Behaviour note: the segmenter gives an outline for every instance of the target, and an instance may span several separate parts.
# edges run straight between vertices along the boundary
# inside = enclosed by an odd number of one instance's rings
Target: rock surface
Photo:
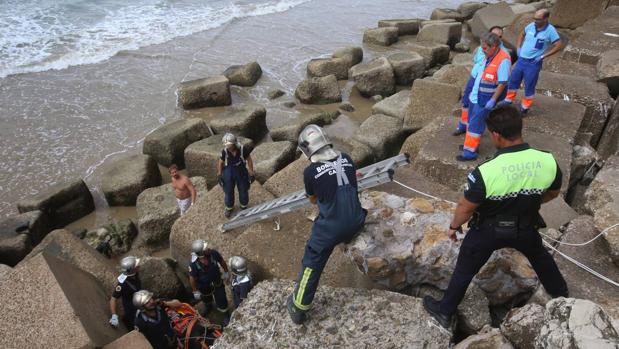
[[[605,159],[614,154],[617,154],[619,151],[619,102],[616,100],[613,108],[608,119],[608,121],[601,137],[597,147],[597,151],[601,158]]]
[[[14,216],[10,216],[0,221],[0,264],[6,264],[10,266],[14,266],[26,256],[31,251],[32,247],[39,243],[51,230],[50,224],[47,216],[40,211],[36,210],[19,214]]]
[[[363,61],[363,50],[361,47],[353,46],[349,46],[347,47],[341,48],[334,51],[331,58],[340,58],[344,59],[347,63],[349,68]]]
[[[91,247],[95,249],[103,242],[107,242],[110,247],[111,256],[119,256],[129,251],[132,243],[138,232],[134,223],[130,219],[126,219],[114,224],[108,224],[94,230],[88,231],[84,239]]]
[[[490,325],[492,321],[489,310],[489,302],[484,292],[475,283],[471,283],[468,288],[463,300],[459,305],[457,310],[458,326],[460,330],[469,335],[473,335],[481,331],[486,325]]]
[[[544,320],[545,309],[543,306],[536,304],[528,304],[520,308],[514,308],[508,313],[500,327],[502,333],[516,348],[529,349],[535,348],[535,339],[539,333],[542,324]]]
[[[207,125],[202,119],[196,118],[190,118],[175,121],[166,124],[158,128],[145,137],[143,147],[143,153],[150,156],[158,163],[164,166],[168,166],[175,164],[181,168],[185,168],[184,155],[184,151],[186,147],[193,143],[211,135]]]
[[[466,65],[461,65],[449,64],[443,66],[435,73],[431,76],[437,81],[443,83],[451,84],[460,87],[461,93],[463,93],[466,85],[471,75],[471,71],[470,67]]]
[[[153,348],[145,337],[137,330],[133,330],[119,338],[113,342],[109,344],[104,346],[103,349],[129,349],[127,348],[136,349],[153,349]]]
[[[449,55],[450,49],[448,45],[426,41],[417,41],[415,37],[411,36],[401,37],[397,44],[393,44],[393,48],[404,51],[416,52],[424,58],[426,66],[426,69],[432,68],[438,64],[445,64],[449,59]]]
[[[583,1],[563,0],[557,0],[552,10],[552,22],[556,27],[574,29],[582,25],[587,21],[600,15],[608,4],[609,0],[587,0]]]
[[[475,349],[482,348],[505,349],[512,349],[514,348],[511,344],[503,335],[499,330],[488,325],[484,327],[480,333],[468,337],[454,346],[454,349]]]
[[[468,23],[474,36],[479,37],[484,33],[494,26],[506,27],[512,23],[516,17],[516,15],[511,7],[506,2],[500,2],[495,4],[491,4],[475,12],[472,18]]]
[[[180,210],[174,192],[174,190],[170,184],[166,184],[161,186],[150,188],[142,192],[138,197],[136,206],[138,219],[138,236],[134,244],[133,248],[162,248],[168,245],[171,227],[180,215]],[[207,190],[206,182],[204,178],[200,177],[189,177],[196,191],[198,197],[204,196]]]
[[[90,192],[84,181],[80,179],[73,180],[59,183],[50,187],[45,191],[34,196],[24,199],[17,203],[17,207],[20,213],[38,210],[44,213],[50,220],[51,228],[57,228],[62,227],[88,214],[94,210],[94,202]]]
[[[308,104],[326,104],[339,102],[342,100],[341,91],[338,84],[336,76],[332,74],[322,77],[311,77],[300,82],[295,91],[295,96],[299,99],[301,103]]]
[[[288,165],[284,168],[273,175],[264,184],[264,188],[274,196],[279,197],[297,191],[304,190],[303,175],[304,169],[310,164],[309,160],[302,156]]]
[[[325,58],[313,59],[308,63],[307,68],[307,76],[311,78],[314,77],[325,77],[329,75],[334,75],[339,80],[346,80],[348,77],[348,70],[351,66],[350,61],[346,56],[342,58]]]
[[[453,48],[455,44],[460,41],[462,33],[462,24],[458,22],[454,23],[435,23],[424,25],[419,32],[417,38],[420,41],[429,41],[447,45]]]
[[[224,75],[201,79],[184,82],[180,84],[177,90],[177,94],[178,104],[185,109],[190,109],[204,107],[226,106],[232,103],[230,88],[230,82]]]
[[[287,141],[297,143],[300,132],[309,124],[315,124],[322,127],[331,123],[339,116],[339,112],[327,112],[323,111],[318,113],[308,114],[302,114],[297,118],[286,123],[278,127],[271,129],[270,132],[271,138],[275,141]]]
[[[371,348],[380,343],[381,347],[400,348],[414,347],[433,348],[444,348],[449,345],[450,337],[449,333],[432,325],[430,317],[423,309],[420,299],[386,291],[343,288],[319,287],[309,319],[303,326],[294,325],[289,318],[285,306],[285,299],[295,286],[291,281],[262,281],[251,291],[250,295],[233,314],[232,320],[223,335],[215,344],[214,348],[235,348],[276,347],[297,348],[342,347]]]
[[[399,52],[389,56],[388,59],[393,68],[394,73],[396,80],[396,84],[410,86],[414,80],[423,77],[425,69],[425,62],[422,56],[415,52]]]
[[[395,91],[395,76],[393,68],[387,58],[382,57],[373,60],[368,63],[359,64],[351,68],[349,72],[350,77],[354,80],[355,86],[364,97],[371,97],[375,95],[380,95],[384,97],[392,95]]]
[[[377,23],[379,28],[388,27],[394,27],[398,29],[398,36],[407,35],[415,35],[418,33],[420,25],[420,19],[392,19],[390,20],[381,20]]]
[[[280,141],[278,142],[269,142],[263,143],[257,146],[252,153],[252,158],[254,162],[254,167],[256,180],[262,183],[269,179],[272,175],[280,170],[293,161],[295,160],[296,148],[295,144],[289,141]]]
[[[367,145],[372,149],[376,157],[377,161],[385,159],[389,157],[397,155],[398,152],[409,133],[402,129],[402,119],[381,114],[374,114],[364,121],[361,125],[359,129],[355,134],[354,139],[359,142]]]
[[[386,46],[388,46],[394,43],[398,40],[398,36],[399,30],[397,27],[383,27],[379,28],[368,29],[364,32],[363,39],[364,44],[365,43]]]
[[[406,110],[410,102],[410,90],[403,90],[377,103],[372,106],[372,114],[382,114],[390,116],[395,117],[403,121],[406,115]]]
[[[454,9],[444,8],[435,8],[431,14],[430,18],[431,20],[435,20],[452,19],[459,22],[462,22],[467,19],[463,14]]]
[[[107,322],[109,315],[108,294],[93,276],[46,252],[43,252],[24,262],[14,269],[0,285],[0,297],[4,300],[0,304],[0,325],[3,334],[0,338],[0,348],[98,348],[113,341],[126,331],[122,323],[119,329],[113,329]]]
[[[414,129],[418,129],[425,126],[437,117],[451,115],[452,107],[460,100],[461,88],[457,86],[451,85],[428,79],[417,79],[413,84],[411,91],[411,100],[404,123],[406,127],[410,127]]]
[[[475,13],[476,12],[481,9],[487,6],[487,3],[472,1],[470,2],[465,2],[459,5],[457,9],[457,11],[463,15],[466,19],[468,19],[472,18]]]
[[[263,106],[250,103],[227,107],[224,112],[212,119],[209,124],[216,134],[223,134],[230,132],[237,136],[245,137],[253,140],[257,142],[263,138],[268,132],[266,121],[266,110]]]
[[[601,56],[596,68],[597,72],[596,76],[599,81],[604,83],[608,86],[610,94],[616,98],[619,93],[619,49],[615,49],[604,52]]]
[[[165,259],[153,257],[144,257],[141,259],[140,266],[139,277],[143,288],[153,292],[156,298],[177,299],[183,296],[184,290],[183,284],[179,279],[175,271],[175,267],[174,262],[170,259]]]
[[[105,196],[106,200],[110,206],[134,206],[138,195],[145,189],[161,184],[161,175],[156,161],[151,156],[140,154],[134,154],[115,161],[106,167],[104,171],[101,189]]]
[[[244,65],[235,65],[228,68],[224,71],[222,75],[226,77],[231,85],[244,86],[252,86],[256,84],[256,83],[262,75],[262,70],[260,65],[256,62],[251,62]]]
[[[413,164],[422,148],[430,138],[432,138],[434,134],[439,128],[449,117],[442,116],[444,117],[438,117],[419,130],[414,133],[407,138],[403,144],[401,148],[400,153],[405,153],[409,154],[409,160]]]
[[[563,58],[577,62],[591,64],[595,65],[606,50],[619,49],[619,40],[612,35],[607,35],[606,33],[619,33],[619,21],[617,21],[619,14],[619,6],[610,6],[599,16],[586,22],[584,25],[575,30],[575,38],[568,43],[563,52]],[[580,2],[575,2],[572,6],[580,6]]]

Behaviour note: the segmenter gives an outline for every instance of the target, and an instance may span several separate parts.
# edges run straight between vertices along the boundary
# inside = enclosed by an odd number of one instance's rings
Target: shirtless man
[[[193,185],[189,178],[179,172],[178,167],[173,163],[169,168],[169,172],[171,177],[172,183],[180,210],[181,216],[185,214],[190,207],[190,206],[194,204],[196,200],[197,194]]]

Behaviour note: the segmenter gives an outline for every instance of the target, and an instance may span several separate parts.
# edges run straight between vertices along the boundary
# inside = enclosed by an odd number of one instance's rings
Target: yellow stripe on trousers
[[[311,306],[311,304],[309,305],[304,305],[301,303],[302,301],[307,283],[312,272],[312,268],[306,267],[303,274],[302,278],[300,282],[296,297],[294,297],[294,304],[300,309],[304,310],[308,310]]]

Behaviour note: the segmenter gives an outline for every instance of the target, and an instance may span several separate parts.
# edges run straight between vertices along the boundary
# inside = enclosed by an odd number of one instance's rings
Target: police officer
[[[166,301],[158,301],[153,298],[153,293],[146,290],[139,290],[133,295],[132,300],[134,306],[138,309],[135,318],[135,329],[142,333],[147,339],[154,349],[172,349],[177,347],[177,338],[164,307],[178,308],[181,304],[178,300]]]
[[[476,78],[469,96],[472,110],[469,117],[464,144],[462,150],[462,154],[455,157],[459,161],[470,161],[476,159],[481,137],[486,129],[485,121],[489,111],[495,107],[496,103],[502,100],[505,96],[505,90],[509,76],[511,64],[511,59],[508,53],[500,48],[501,40],[495,33],[486,33],[481,36],[481,43],[485,58],[479,66]]]
[[[223,279],[228,279],[228,266],[218,251],[213,249],[208,248],[208,243],[202,240],[196,240],[192,242],[192,261],[189,267],[189,277],[195,301],[203,300],[208,309],[212,305],[214,297],[218,312],[227,313],[228,309],[228,302],[226,296],[225,287],[220,269],[220,265],[224,270]]]
[[[512,70],[509,82],[507,97],[505,99],[505,103],[512,103],[515,98],[522,81],[524,80],[525,95],[521,102],[521,112],[524,116],[532,106],[535,93],[535,89],[542,66],[543,60],[553,55],[561,50],[562,44],[559,36],[554,26],[549,23],[550,12],[546,9],[541,9],[536,12],[534,16],[534,22],[527,25],[519,35],[517,42],[517,47],[518,59]]]
[[[298,281],[294,291],[288,298],[287,307],[292,320],[295,324],[302,324],[306,318],[306,313],[311,307],[321,274],[335,246],[342,242],[349,242],[364,225],[366,212],[360,205],[357,190],[356,169],[350,156],[336,151],[332,148],[332,144],[321,128],[315,125],[308,125],[300,134],[298,139],[299,149],[311,162],[304,171],[304,182],[306,194],[312,204],[318,204],[319,214],[314,222],[310,237],[306,245]]]
[[[222,137],[222,142],[225,147],[222,151],[217,167],[218,182],[224,190],[225,196],[225,208],[224,213],[225,217],[229,218],[233,212],[235,198],[234,193],[235,185],[238,189],[240,205],[241,209],[246,209],[249,201],[249,196],[248,192],[250,184],[254,181],[255,175],[253,165],[253,161],[250,155],[251,151],[243,146],[232,133],[227,133]]]
[[[140,259],[133,256],[127,256],[120,261],[121,273],[117,280],[118,282],[111,296],[109,304],[112,315],[109,322],[113,327],[117,327],[119,323],[119,318],[116,312],[117,310],[117,300],[121,297],[125,316],[125,322],[129,328],[132,328],[136,312],[136,309],[133,305],[133,295],[141,289],[141,283],[138,274]]]
[[[232,277],[231,282],[232,291],[235,307],[238,307],[243,300],[247,298],[249,292],[253,286],[251,275],[247,267],[247,261],[244,257],[238,256],[234,256],[230,258],[229,262],[232,273]]]
[[[550,201],[559,195],[562,182],[562,173],[553,156],[549,153],[531,148],[522,138],[522,119],[518,110],[513,106],[502,105],[490,112],[487,123],[493,143],[498,149],[494,158],[479,165],[467,178],[467,188],[459,202],[449,229],[449,237],[456,241],[456,231],[461,231],[461,226],[469,220],[469,229],[461,245],[455,269],[447,289],[441,302],[427,296],[423,302],[425,309],[431,314],[445,327],[449,327],[451,319],[463,297],[471,280],[495,250],[508,247],[517,249],[527,257],[545,289],[553,297],[567,296],[568,292],[566,283],[552,257],[544,247],[537,228],[545,226],[539,212],[541,204]]]

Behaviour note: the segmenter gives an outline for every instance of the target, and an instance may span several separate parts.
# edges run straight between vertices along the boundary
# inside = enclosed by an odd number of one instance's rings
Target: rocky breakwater
[[[287,348],[448,348],[451,336],[448,332],[433,324],[431,318],[423,309],[420,299],[387,291],[344,288],[319,287],[309,319],[302,325],[295,325],[289,318],[285,305],[286,297],[293,291],[294,283],[290,281],[273,280],[260,282],[251,292],[249,296],[233,314],[231,322],[220,339],[215,343],[214,348],[253,348],[262,347]]]
[[[445,290],[453,272],[461,242],[452,242],[446,235],[455,206],[445,201],[435,201],[418,198],[408,199],[381,192],[364,192],[361,196],[362,205],[369,211],[365,228],[350,244],[346,245],[346,252],[355,262],[361,271],[377,282],[394,290],[402,290],[409,287],[431,286],[436,289]],[[485,294],[491,306],[508,303],[518,295],[534,291],[538,283],[537,277],[525,257],[514,249],[504,249],[495,252],[473,281]]]

